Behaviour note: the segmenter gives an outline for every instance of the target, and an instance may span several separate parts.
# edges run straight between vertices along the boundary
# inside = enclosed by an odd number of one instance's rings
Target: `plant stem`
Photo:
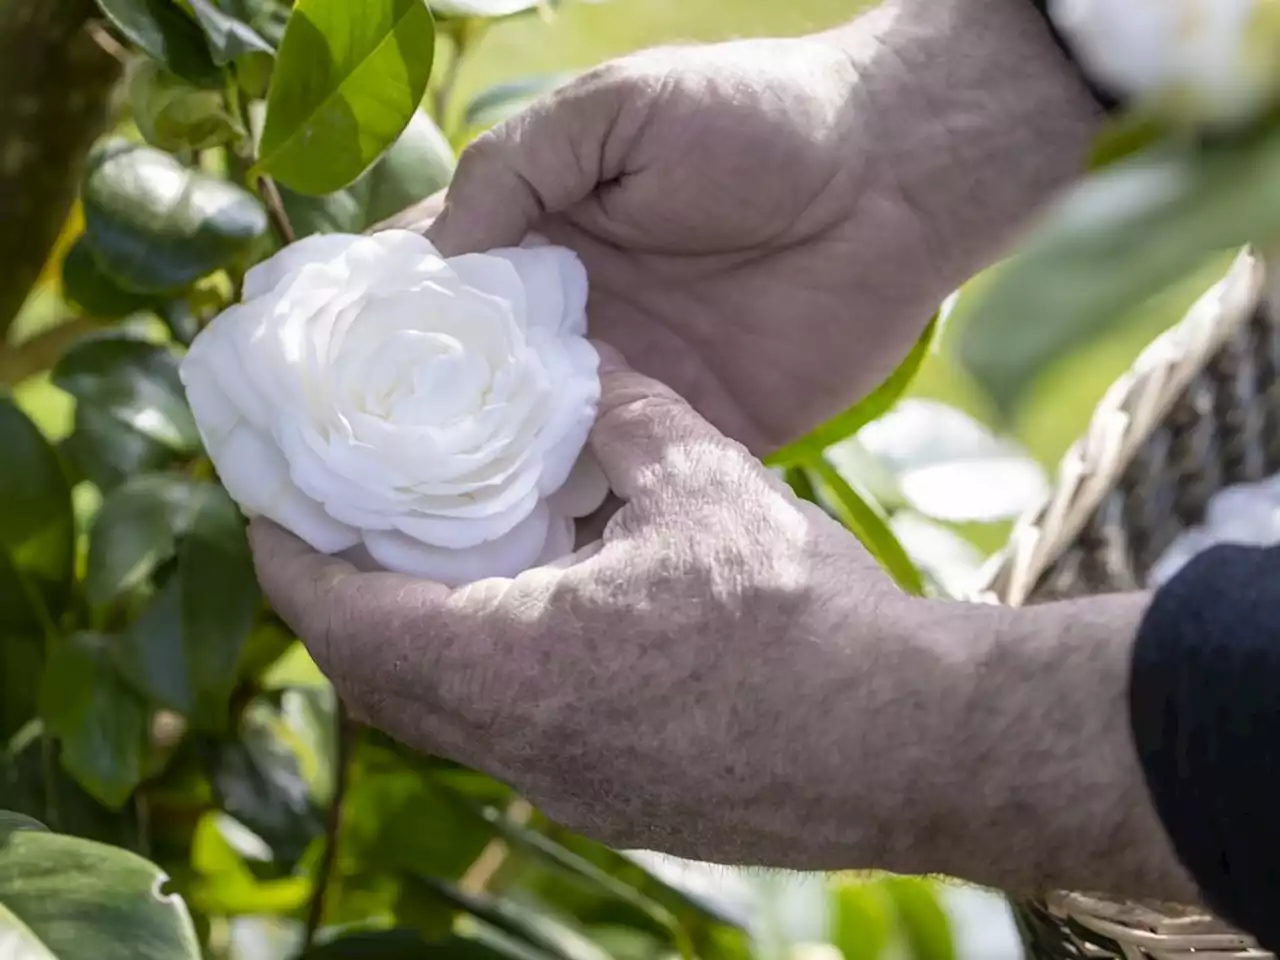
[[[490,841],[473,862],[459,882],[459,889],[466,893],[474,895],[486,892],[509,856],[510,848],[506,841],[498,836]],[[517,799],[510,804],[504,814],[505,818],[518,826],[525,826],[531,818],[533,810],[529,803],[521,799]]]
[[[317,870],[315,886],[309,906],[303,941],[303,953],[311,947],[323,921],[326,895],[335,864],[345,796],[349,780],[350,767],[358,729],[351,719],[346,707],[338,699],[336,709],[336,746],[334,786],[325,826],[325,843]]]
[[[275,229],[284,244],[291,244],[296,240],[296,235],[283,205],[283,201],[274,179],[264,174],[259,177],[259,189],[267,209],[268,214]]]
[[[53,366],[65,351],[73,344],[86,335],[100,328],[99,321],[85,317],[70,317],[0,352],[0,387],[11,388]]]
[[[453,96],[465,57],[483,35],[487,26],[487,21],[468,19],[451,32],[453,50],[448,64],[432,95],[432,102],[434,118],[441,129],[446,129]]]

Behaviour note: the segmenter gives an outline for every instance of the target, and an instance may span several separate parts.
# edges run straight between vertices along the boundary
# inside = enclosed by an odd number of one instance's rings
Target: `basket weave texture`
[[[1085,433],[1064,457],[1053,493],[1043,505],[1019,520],[1004,552],[992,560],[974,600],[1019,605],[1143,588],[1153,565],[1183,530],[1202,522],[1209,499],[1222,488],[1280,474],[1280,310],[1260,259],[1247,250],[1238,257],[1227,275],[1194,305],[1185,318],[1150,345],[1101,401]],[[1159,903],[1121,902],[1090,894],[1058,892],[1039,900],[1014,904],[1031,960],[1081,960],[1086,957],[1141,960],[1276,960],[1252,941],[1202,909]]]

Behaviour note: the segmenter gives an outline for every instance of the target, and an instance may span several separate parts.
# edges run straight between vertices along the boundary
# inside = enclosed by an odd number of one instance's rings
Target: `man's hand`
[[[516,243],[532,229],[578,251],[589,271],[591,333],[619,348],[638,369],[667,383],[717,426],[759,455],[805,432],[868,392],[901,360],[943,298],[987,262],[1040,201],[1079,170],[1096,112],[1028,0],[891,0],[842,30],[803,39],[756,40],[648,51],[601,66],[480,138],[464,152],[445,209],[428,234],[449,255]]]
[[[616,845],[656,847],[690,855],[811,866],[849,865],[849,850],[889,841],[873,834],[902,817],[903,794],[915,764],[891,772],[876,764],[879,747],[894,728],[912,741],[937,738],[946,724],[921,717],[914,692],[943,682],[929,656],[908,670],[916,646],[893,634],[904,599],[856,541],[820,510],[804,502],[666,388],[625,368],[606,351],[602,410],[590,444],[625,506],[610,520],[602,540],[561,565],[453,591],[390,573],[359,573],[344,561],[315,553],[279,528],[258,520],[251,529],[259,576],[278,613],[295,629],[356,715],[414,747],[453,758],[512,783],[551,817]],[[875,770],[879,784],[901,783],[872,804],[850,795],[858,769]],[[850,725],[869,710],[879,713],[874,737]],[[853,799],[862,823],[851,822]]]

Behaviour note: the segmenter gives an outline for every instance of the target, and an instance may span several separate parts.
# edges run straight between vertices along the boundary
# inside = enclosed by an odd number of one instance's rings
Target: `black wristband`
[[[1280,548],[1218,546],[1201,553],[1156,593],[1135,640],[1130,683],[1130,715],[1133,735],[1152,799],[1177,854],[1216,914],[1254,937],[1269,951],[1280,952]]]
[[[1066,38],[1061,34],[1049,13],[1047,7],[1050,0],[1031,0],[1032,5],[1043,17],[1057,45],[1074,66],[1083,83],[1103,109],[1109,113],[1117,111],[1121,106],[1119,99],[1092,78],[1080,63]]]

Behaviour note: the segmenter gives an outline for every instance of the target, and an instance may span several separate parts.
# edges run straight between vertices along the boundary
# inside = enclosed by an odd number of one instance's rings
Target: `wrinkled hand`
[[[427,233],[448,255],[517,243],[531,228],[580,253],[591,277],[591,334],[619,348],[636,368],[668,383],[721,429],[760,454],[796,437],[859,398],[897,365],[948,288],[930,275],[934,264],[914,209],[898,192],[893,156],[884,149],[884,108],[868,101],[871,90],[847,51],[821,38],[756,40],[648,51],[601,66],[475,141],[463,154],[443,214]],[[928,119],[901,113],[891,119],[902,130]],[[913,322],[890,324],[885,318],[906,313]]]
[[[259,576],[275,608],[297,632],[356,715],[410,745],[478,768],[511,784],[556,820],[614,845],[654,847],[693,856],[817,867],[850,866],[853,848],[867,856],[867,832],[902,823],[913,794],[911,748],[888,769],[875,758],[899,741],[945,745],[946,710],[923,715],[915,683],[941,688],[935,656],[912,659],[921,644],[893,636],[903,598],[845,530],[791,491],[664,386],[627,369],[606,349],[601,413],[590,443],[625,505],[610,521],[601,540],[562,564],[455,590],[389,573],[361,573],[342,560],[317,554],[277,527],[255,520],[252,535]],[[855,801],[849,792],[862,778],[851,771],[874,771],[877,795]]]

